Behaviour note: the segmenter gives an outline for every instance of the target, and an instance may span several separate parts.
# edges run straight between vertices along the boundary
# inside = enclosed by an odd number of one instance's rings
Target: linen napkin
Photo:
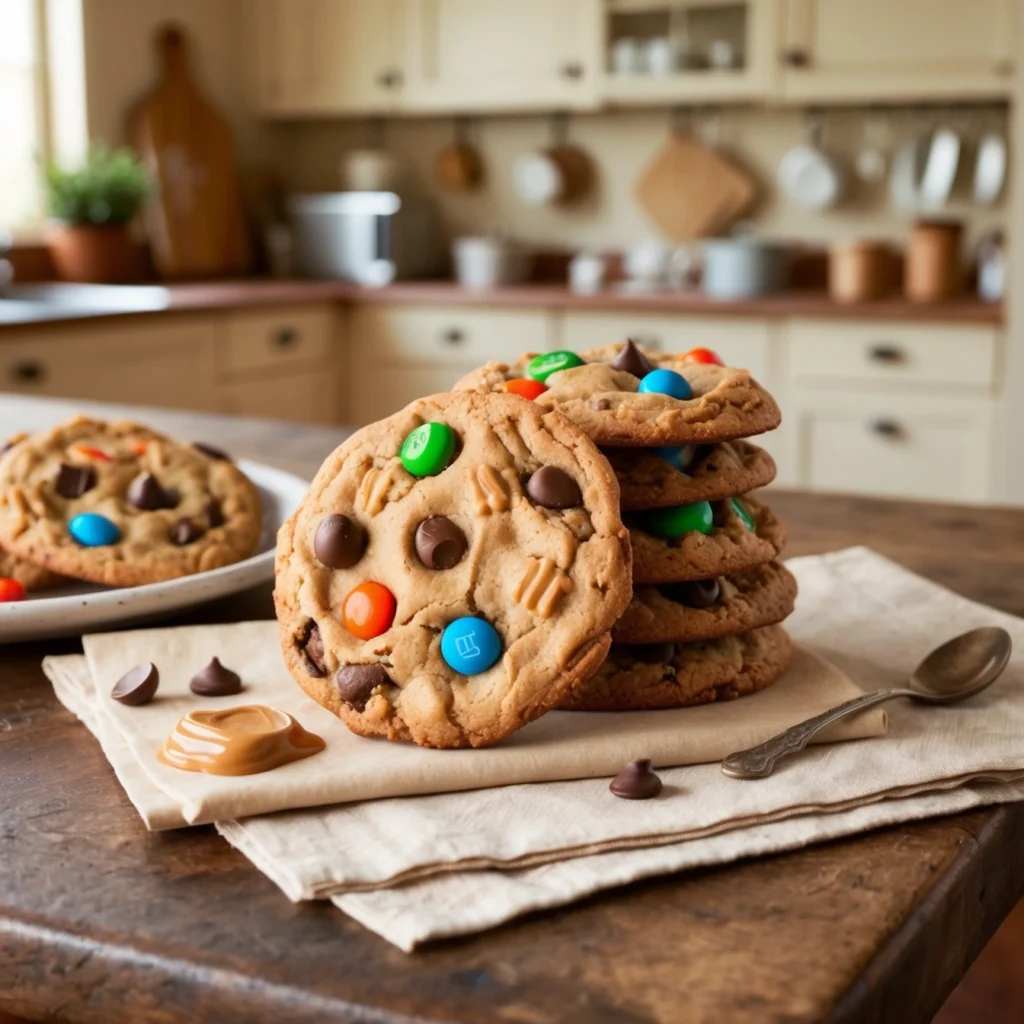
[[[84,637],[93,708],[104,727],[101,737],[120,736],[136,765],[120,767],[120,774],[140,771],[153,785],[139,789],[133,801],[150,828],[174,827],[182,822],[167,817],[167,797],[188,825],[248,816],[285,809],[538,782],[613,776],[630,758],[649,757],[662,766],[717,760],[858,693],[857,688],[841,673],[807,650],[799,650],[784,677],[767,690],[738,702],[669,711],[625,714],[553,712],[494,747],[478,750],[435,750],[355,736],[333,715],[308,698],[289,676],[280,657],[276,622],[253,622],[102,634]],[[212,709],[253,702],[269,704],[293,715],[303,726],[327,740],[326,751],[263,774],[231,777],[186,772],[158,762],[155,755],[182,715],[198,706]],[[132,666],[149,660],[159,667],[161,682],[156,699],[144,707],[125,707],[108,697],[114,682]],[[246,687],[240,695],[217,698],[196,697],[187,682],[214,656],[241,675]],[[865,737],[885,731],[884,711],[872,711],[839,727],[825,739]],[[61,659],[47,659],[43,666],[52,676]]]

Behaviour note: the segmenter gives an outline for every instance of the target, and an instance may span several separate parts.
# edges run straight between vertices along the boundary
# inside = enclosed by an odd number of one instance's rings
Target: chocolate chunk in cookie
[[[434,516],[420,522],[416,529],[415,538],[415,548],[420,562],[429,569],[442,570],[451,569],[461,561],[467,549],[468,545],[465,535],[457,525],[445,516]]]
[[[340,569],[349,568],[359,560],[366,546],[366,536],[359,524],[347,516],[338,514],[326,516],[319,524],[314,539],[314,551],[321,564],[329,568]]]
[[[550,509],[566,509],[578,506],[582,500],[580,488],[572,477],[559,468],[552,466],[544,466],[532,474],[527,481],[526,488],[529,497],[537,504]]]
[[[618,354],[610,363],[611,368],[630,373],[638,378],[642,378],[655,369],[655,364],[650,361],[632,339],[628,339]]]
[[[349,664],[341,667],[336,674],[335,680],[340,697],[344,702],[358,711],[364,710],[367,702],[377,688],[389,685],[391,681],[385,669],[379,664]]]
[[[126,501],[139,510],[152,511],[159,509],[174,508],[178,504],[179,496],[175,490],[165,490],[154,475],[148,472],[143,472],[132,480],[126,492]]]
[[[96,472],[91,466],[80,466],[61,463],[54,485],[57,494],[66,499],[72,499],[79,498],[94,486],[96,482]]]

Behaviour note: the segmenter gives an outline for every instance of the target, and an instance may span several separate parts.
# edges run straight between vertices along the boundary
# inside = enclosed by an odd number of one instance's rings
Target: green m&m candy
[[[713,515],[710,503],[705,500],[694,504],[650,510],[644,514],[643,525],[647,532],[665,539],[674,539],[691,532],[710,533],[713,527]]]
[[[532,379],[542,382],[546,381],[547,377],[556,372],[582,365],[583,361],[578,355],[568,350],[560,350],[542,354],[531,359],[527,366],[527,373]]]
[[[450,463],[456,447],[456,434],[447,424],[436,422],[423,424],[416,428],[405,438],[400,451],[400,458],[405,469],[414,476],[421,477],[436,475],[443,471]]]
[[[729,500],[732,510],[740,519],[748,530],[752,532],[756,531],[756,525],[754,520],[747,509],[735,498],[730,498]]]

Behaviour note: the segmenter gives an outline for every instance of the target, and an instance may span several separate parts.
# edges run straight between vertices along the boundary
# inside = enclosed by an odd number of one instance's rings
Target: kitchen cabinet
[[[425,110],[558,109],[594,107],[597,101],[603,11],[598,0],[407,0],[406,45],[407,86],[403,101],[407,108]]]
[[[403,88],[402,47],[405,0],[257,0],[256,14],[257,78],[258,103],[262,112],[275,115],[302,115],[388,112],[399,107]]]
[[[1014,72],[1017,0],[785,0],[781,53],[781,90],[784,98],[797,101],[842,102],[912,100],[929,98],[959,100],[1010,95]]]

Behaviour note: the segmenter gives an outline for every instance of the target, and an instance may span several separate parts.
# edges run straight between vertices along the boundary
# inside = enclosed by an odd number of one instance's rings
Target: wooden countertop
[[[407,956],[323,903],[294,905],[208,827],[148,835],[90,734],[55,701],[38,665],[44,654],[77,650],[74,640],[7,647],[3,652],[0,685],[0,1010],[37,1019],[143,1024],[213,1020],[435,1022],[673,1022],[697,1020],[740,1022],[876,1021],[925,1024],[1024,891],[1024,803],[898,827],[797,852],[630,886],[555,912],[538,914],[474,938],[441,943]],[[789,524],[792,554],[821,552],[860,542],[973,599],[1024,614],[1024,526],[1019,512],[771,491],[771,501]],[[346,431],[159,411],[147,412],[5,396],[0,409],[0,434],[53,421],[75,409],[141,416],[156,427],[189,437],[208,437],[237,453],[311,473]],[[269,587],[193,612],[188,622],[271,616]]]
[[[916,304],[897,297],[872,302],[846,305],[833,302],[824,292],[796,291],[755,299],[727,302],[712,301],[699,292],[671,292],[631,294],[609,290],[593,295],[579,295],[560,285],[532,284],[478,292],[468,291],[451,282],[404,282],[381,288],[366,288],[338,281],[278,280],[263,279],[167,285],[169,303],[166,310],[107,314],[29,324],[0,324],[0,332],[41,325],[52,328],[55,323],[88,322],[112,317],[165,315],[169,312],[192,312],[320,302],[437,304],[473,307],[508,307],[650,313],[680,315],[767,318],[816,318],[997,325],[1003,323],[1003,305],[966,297],[941,304]]]

